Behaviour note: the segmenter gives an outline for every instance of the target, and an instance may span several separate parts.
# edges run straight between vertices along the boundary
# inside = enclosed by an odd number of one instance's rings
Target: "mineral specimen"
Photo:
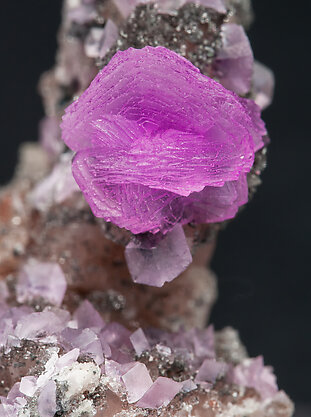
[[[271,102],[274,76],[264,67],[255,62],[244,29],[252,20],[250,4],[247,0],[161,0],[157,1],[87,0],[65,0],[56,67],[43,77],[41,87],[47,114],[40,128],[41,144],[24,146],[13,182],[0,191],[0,417],[245,417],[292,417],[293,406],[286,394],[278,389],[272,368],[265,366],[262,357],[250,359],[235,330],[228,328],[215,332],[212,325],[205,324],[217,294],[216,278],[208,268],[222,221],[233,217],[254,192],[265,164],[267,136],[259,111]],[[63,133],[66,142],[74,152],[74,175],[98,219],[94,217],[71,173],[72,153],[61,143],[59,124],[65,108],[72,102],[64,118]],[[240,98],[233,91],[249,98]]]

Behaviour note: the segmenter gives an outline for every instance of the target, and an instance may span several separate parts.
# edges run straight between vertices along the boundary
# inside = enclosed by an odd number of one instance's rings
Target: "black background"
[[[276,93],[273,105],[263,113],[272,141],[269,151],[269,165],[263,176],[264,183],[245,211],[222,233],[213,266],[219,277],[220,298],[211,318],[217,329],[231,324],[240,330],[241,336],[252,356],[263,353],[266,363],[273,365],[277,374],[280,387],[286,390],[293,399],[300,403],[311,402],[311,327],[310,323],[311,311],[310,236],[311,232],[310,163],[311,140],[310,89],[311,68],[310,61],[310,3],[301,1],[253,0],[256,20],[250,32],[250,37],[256,58],[273,69],[276,76]],[[1,96],[0,115],[1,149],[0,182],[5,183],[11,177],[16,161],[18,145],[23,141],[37,140],[37,123],[43,114],[40,99],[36,92],[36,87],[40,74],[52,66],[56,48],[56,33],[60,20],[61,0],[33,0],[19,2],[7,1],[1,4],[0,40],[1,44]]]

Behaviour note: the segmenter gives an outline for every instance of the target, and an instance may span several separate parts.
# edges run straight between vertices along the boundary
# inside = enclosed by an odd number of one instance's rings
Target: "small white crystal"
[[[37,389],[37,378],[33,376],[26,376],[21,379],[19,390],[21,393],[27,396],[32,397],[36,391]]]
[[[69,416],[67,417],[82,417],[80,416],[87,417],[91,417],[95,415],[96,414],[96,410],[91,401],[92,400],[84,400],[80,405],[67,415]]]
[[[101,372],[99,367],[92,362],[86,363],[81,363],[75,362],[71,367],[67,367],[61,370],[59,374],[55,378],[56,382],[62,387],[66,387],[67,388],[62,390],[63,396],[63,403],[68,401],[75,396],[87,391],[90,393],[94,392],[94,391],[99,384]]]

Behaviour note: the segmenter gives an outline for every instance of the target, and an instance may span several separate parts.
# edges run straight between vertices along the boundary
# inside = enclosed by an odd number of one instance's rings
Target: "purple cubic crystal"
[[[195,379],[195,382],[200,384],[203,383],[209,383],[214,384],[218,378],[224,376],[228,368],[227,364],[223,362],[218,362],[214,360],[210,359],[205,359],[203,363],[199,369],[198,373]]]
[[[73,164],[73,174],[86,199],[89,203],[95,215],[130,230],[136,234],[149,231],[165,233],[179,223],[221,221],[233,217],[239,206],[245,203],[247,191],[245,177],[253,165],[255,151],[263,146],[262,137],[266,132],[256,105],[238,97],[210,78],[201,74],[190,62],[173,52],[162,47],[146,47],[140,50],[130,49],[123,52],[118,52],[96,77],[90,86],[66,111],[62,125],[62,135],[65,142],[72,150],[77,151]]]
[[[152,380],[145,364],[137,362],[131,369],[122,376],[122,380],[126,386],[128,399],[128,403],[134,403],[141,399],[143,396],[153,384]]]
[[[80,329],[72,329],[67,327],[61,334],[61,338],[62,342],[65,347],[75,348],[79,349],[83,353],[85,353],[92,357],[97,364],[100,365],[104,362],[103,352],[101,343],[98,337],[95,332],[88,328]]]
[[[138,363],[133,361],[123,364],[122,364],[113,360],[107,360],[105,361],[105,365],[103,366],[103,370],[104,374],[114,379],[119,380],[121,381],[121,377],[125,374],[137,364]]]
[[[55,365],[55,369],[59,371],[62,369],[62,368],[71,366],[78,358],[80,354],[80,349],[76,348],[73,349],[62,356],[58,359]]]
[[[173,230],[166,234],[162,240],[156,245],[152,247],[145,247],[141,242],[137,243],[133,241],[128,244],[125,251],[126,258],[128,267],[134,282],[153,286],[162,287],[166,282],[170,282],[188,267],[192,261],[192,257],[186,239],[182,226],[177,225]]]
[[[105,31],[101,40],[99,55],[100,58],[103,58],[109,50],[117,40],[119,35],[119,30],[115,23],[112,20],[108,19],[105,26]]]
[[[17,298],[18,302],[23,303],[27,301],[30,302],[42,298],[54,305],[59,306],[61,305],[66,291],[67,286],[66,279],[62,270],[58,263],[43,263],[39,262],[34,259],[29,259],[27,263],[22,268],[18,276],[16,287]]]
[[[168,405],[171,401],[183,388],[183,384],[175,381],[169,378],[162,377],[158,377],[157,379],[143,396],[136,404],[139,407],[153,409]]]
[[[258,356],[260,357],[250,359],[246,359],[240,364],[231,369],[227,377],[228,381],[232,383],[246,387],[250,387],[255,389],[261,396],[264,399],[272,397],[278,392],[278,387],[276,382],[276,378],[271,367],[264,366],[263,356]]]
[[[150,345],[142,329],[140,328],[139,328],[130,336],[130,340],[134,348],[135,352],[138,356],[142,354],[145,351],[150,349]]]
[[[42,334],[51,336],[59,333],[66,327],[67,323],[63,316],[51,311],[45,310],[47,311],[33,313],[25,315],[18,321],[16,326],[15,333],[16,337],[20,339],[24,339],[37,340],[38,338],[42,338]]]
[[[16,383],[11,389],[8,394],[6,398],[1,396],[0,415],[2,417],[16,417],[24,406],[26,405],[27,401],[23,394],[19,391],[20,383]]]
[[[131,332],[123,326],[120,324],[116,322],[112,322],[108,324],[105,327],[102,331],[100,335],[100,339],[103,340],[111,346],[116,348],[120,348],[122,346],[126,346],[130,348],[131,348],[130,338]]]
[[[95,329],[99,331],[105,326],[105,323],[100,315],[93,306],[88,300],[84,300],[79,306],[75,312],[73,316],[77,323],[79,329],[86,328]]]
[[[253,72],[253,67],[254,61],[252,49],[248,38],[242,26],[231,23],[222,25],[222,46],[218,52],[214,65],[215,74],[222,84],[222,85],[238,94],[243,95],[250,91]]]

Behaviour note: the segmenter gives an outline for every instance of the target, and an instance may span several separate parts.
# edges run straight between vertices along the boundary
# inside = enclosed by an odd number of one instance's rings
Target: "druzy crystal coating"
[[[39,313],[27,306],[9,307],[4,301],[0,305],[0,347],[4,353],[0,359],[4,362],[8,354],[14,358],[19,350],[27,350],[27,354],[30,358],[35,346],[42,346],[45,355],[40,358],[41,373],[32,374],[31,370],[12,386],[6,396],[1,396],[0,416],[11,417],[32,415],[38,417],[52,417],[58,412],[67,412],[71,416],[96,416],[95,404],[109,398],[109,394],[114,393],[115,398],[133,406],[133,417],[145,409],[161,409],[166,413],[165,407],[177,396],[184,401],[189,401],[192,390],[197,390],[197,395],[210,390],[218,382],[228,389],[232,383],[242,391],[251,386],[264,400],[267,406],[278,400],[279,392],[271,368],[265,366],[261,357],[253,359],[247,358],[236,363],[230,358],[227,364],[218,359],[216,335],[212,326],[204,330],[193,329],[174,333],[153,329],[130,331],[120,324],[115,322],[106,323],[100,318],[100,314],[88,301],[84,301],[72,315],[66,310],[49,306]],[[57,290],[51,289],[50,296],[57,296]],[[90,410],[87,414],[80,411],[90,406]],[[258,404],[254,403],[253,409],[258,411]],[[102,414],[112,416],[110,409],[108,414]]]
[[[163,286],[165,282],[169,282],[173,280],[187,268],[193,260],[186,239],[182,226],[178,225],[168,233],[158,242],[154,245],[150,245],[150,241],[144,242],[138,242],[132,241],[126,246],[125,255],[130,273],[134,282],[159,287]]]
[[[223,0],[158,0],[157,5],[160,12],[169,13],[175,13],[177,9],[188,3],[192,3],[216,10],[217,12],[225,14],[226,12],[226,8]],[[117,7],[124,18],[128,18],[131,12],[140,4],[144,4],[153,3],[155,0],[114,0],[114,3]]]
[[[95,215],[137,234],[148,231],[165,233],[173,228],[176,223],[206,223],[225,220],[234,216],[238,209],[247,199],[246,175],[254,163],[254,153],[264,145],[262,138],[266,133],[259,109],[253,102],[239,97],[215,81],[204,75],[186,59],[163,47],[146,47],[140,50],[130,49],[116,54],[109,63],[95,78],[88,89],[66,110],[62,125],[62,136],[66,144],[76,153],[73,163],[73,175]]]

